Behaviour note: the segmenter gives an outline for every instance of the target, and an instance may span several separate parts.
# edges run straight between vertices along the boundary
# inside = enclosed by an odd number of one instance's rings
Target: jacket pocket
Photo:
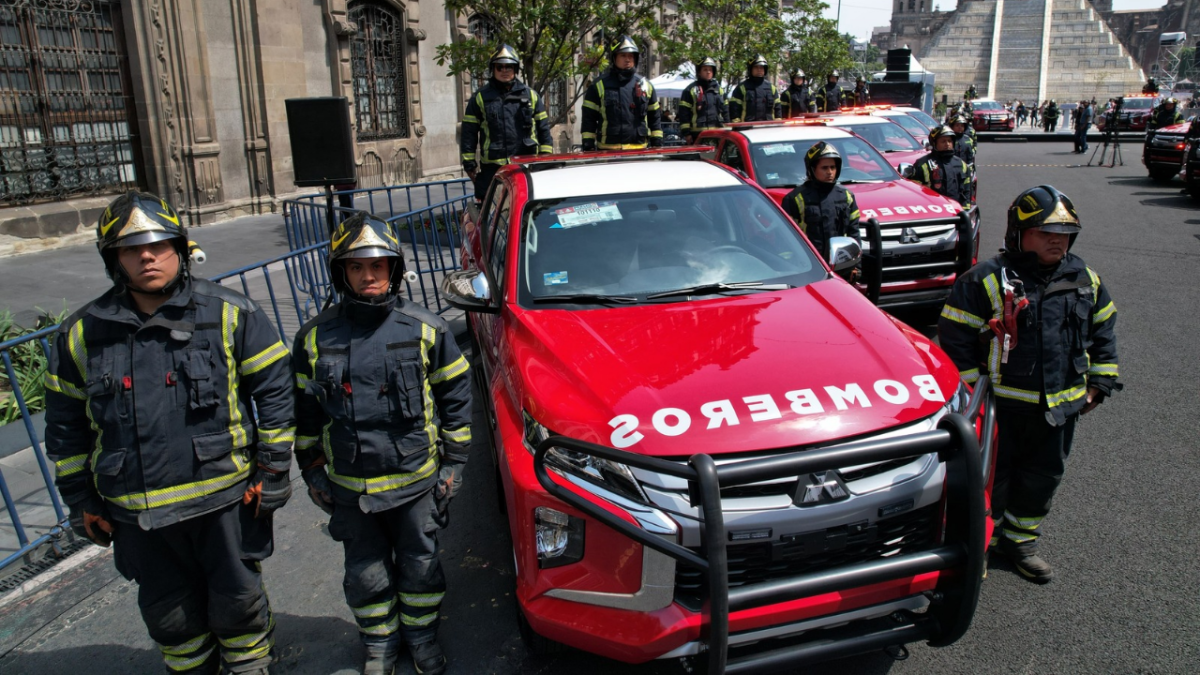
[[[105,359],[89,366],[89,377],[85,384],[85,390],[93,419],[99,424],[126,424],[130,416],[128,393],[123,387],[124,379],[123,375],[117,371],[111,359]]]
[[[189,408],[195,410],[216,407],[220,402],[220,397],[218,393],[213,375],[214,370],[211,352],[207,350],[207,342],[185,350],[180,353],[179,369],[184,375],[184,385]]]
[[[103,496],[113,498],[123,496],[127,493],[125,479],[123,472],[127,450],[123,448],[111,450],[102,450],[93,462],[92,470],[95,475],[97,490]]]
[[[226,431],[218,432],[194,436],[192,440],[195,457],[201,462],[208,462],[220,459],[230,454],[233,449],[232,436]]]
[[[333,419],[345,421],[349,416],[349,396],[346,390],[346,357],[319,357],[315,364],[312,383],[322,391],[317,396],[327,414]]]
[[[387,365],[388,371],[388,398],[394,420],[415,420],[423,417],[424,368],[419,343],[406,343],[388,345]]]

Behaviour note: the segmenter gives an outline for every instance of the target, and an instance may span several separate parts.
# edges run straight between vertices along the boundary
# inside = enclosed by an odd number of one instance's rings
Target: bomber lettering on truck
[[[837,411],[848,410],[851,404],[867,409],[874,405],[865,388],[857,383],[851,383],[841,387],[830,385],[820,389],[826,401],[812,387],[784,392],[785,405],[793,414],[802,416],[825,413],[827,404]],[[770,394],[741,397],[739,406],[745,409],[739,414],[738,406],[731,398],[707,402],[699,406],[699,415],[707,420],[705,431],[725,426],[740,425],[747,414],[751,423],[782,419],[785,412]],[[693,427],[693,414],[680,408],[662,408],[652,414],[651,423],[655,431],[667,437],[680,436]],[[608,422],[609,426],[615,428],[609,439],[614,448],[628,448],[640,442],[645,436],[637,430],[642,421],[634,414],[620,414]],[[913,392],[903,382],[882,378],[873,383],[871,389],[877,400],[888,404],[903,405],[913,397]],[[947,402],[933,375],[919,375],[911,378],[915,394],[922,399],[939,403]]]
[[[955,215],[960,210],[950,206],[942,206],[934,204],[918,205],[887,207],[882,207],[877,210],[871,209],[862,209],[861,214],[864,219],[883,216],[904,215],[913,215],[930,213],[937,214]]]

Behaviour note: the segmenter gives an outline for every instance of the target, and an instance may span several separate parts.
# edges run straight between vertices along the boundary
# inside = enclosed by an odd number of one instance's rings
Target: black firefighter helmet
[[[640,50],[635,42],[627,35],[621,35],[617,41],[612,46],[610,50],[610,60],[615,68],[615,59],[617,54],[626,53],[632,54],[634,58],[634,68],[638,66],[640,59]]]
[[[331,240],[331,251],[329,261],[333,286],[341,294],[354,294],[347,282],[344,265],[347,260],[359,258],[375,258],[382,257],[391,259],[389,294],[396,294],[404,274],[404,257],[395,229],[392,224],[375,215],[360,211],[340,223],[333,233]]]
[[[517,53],[514,48],[504,43],[496,52],[491,55],[488,66],[489,71],[494,71],[495,66],[501,64],[514,66],[516,74],[520,74],[520,61]]]
[[[714,58],[710,57],[706,57],[696,66],[696,75],[699,76],[700,68],[706,67],[711,67],[713,70],[712,78],[715,79],[719,70],[718,64]]]
[[[953,130],[947,125],[943,124],[930,129],[928,138],[931,146],[935,152],[937,149],[937,140],[943,137],[947,137],[954,141],[957,136]]]
[[[835,161],[835,183],[840,176],[842,168],[842,159],[840,154],[836,148],[831,144],[825,141],[819,141],[812,146],[805,154],[805,162],[807,177],[815,181],[815,170],[818,162],[824,158],[833,158]]]
[[[764,77],[766,76],[769,70],[769,64],[765,57],[761,54],[759,54],[747,63],[746,72],[747,77],[753,77],[752,70],[754,66],[762,66],[764,70]]]
[[[164,199],[147,192],[130,191],[114,199],[101,214],[97,223],[97,248],[104,261],[108,276],[120,286],[130,281],[117,260],[119,248],[170,240],[180,258],[180,272],[176,279],[160,292],[165,293],[173,290],[179,281],[187,275],[189,264],[187,230],[181,224],[178,214]]]
[[[789,84],[792,84],[797,77],[802,78],[807,82],[807,77],[805,73],[802,69],[798,68],[793,68],[789,73]]]
[[[1005,238],[1005,249],[1016,254],[1021,251],[1021,232],[1032,229],[1039,229],[1045,232],[1070,234],[1068,249],[1073,245],[1078,234],[1081,230],[1081,225],[1078,215],[1071,199],[1051,185],[1040,185],[1023,191],[1008,208],[1007,227]]]

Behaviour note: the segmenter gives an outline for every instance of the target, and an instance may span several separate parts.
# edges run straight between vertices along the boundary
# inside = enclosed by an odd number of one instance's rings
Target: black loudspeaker
[[[909,79],[911,52],[909,48],[897,48],[887,50],[885,80],[905,82]]]
[[[1193,65],[1194,69],[1200,69],[1200,41],[1197,41],[1196,47],[1194,48],[1193,61]]]
[[[299,187],[352,184],[356,182],[355,173],[354,148],[351,131],[348,102],[345,97],[315,97],[298,99],[287,99],[285,103],[292,153],[294,172],[294,184]]]

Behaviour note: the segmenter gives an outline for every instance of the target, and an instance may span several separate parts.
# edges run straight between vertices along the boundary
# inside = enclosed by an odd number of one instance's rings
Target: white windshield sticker
[[[795,154],[796,152],[794,144],[788,143],[779,143],[762,146],[762,152],[767,156],[771,156],[779,154]]]
[[[622,216],[618,207],[615,202],[602,202],[598,203],[591,203],[554,210],[558,218],[558,223],[551,225],[550,229],[564,229],[602,222],[621,220]]]
[[[559,272],[551,272],[543,274],[544,285],[559,285],[568,283],[568,271],[561,271]]]
[[[778,180],[779,178],[779,174],[777,173],[768,173],[764,176],[768,180]]]

